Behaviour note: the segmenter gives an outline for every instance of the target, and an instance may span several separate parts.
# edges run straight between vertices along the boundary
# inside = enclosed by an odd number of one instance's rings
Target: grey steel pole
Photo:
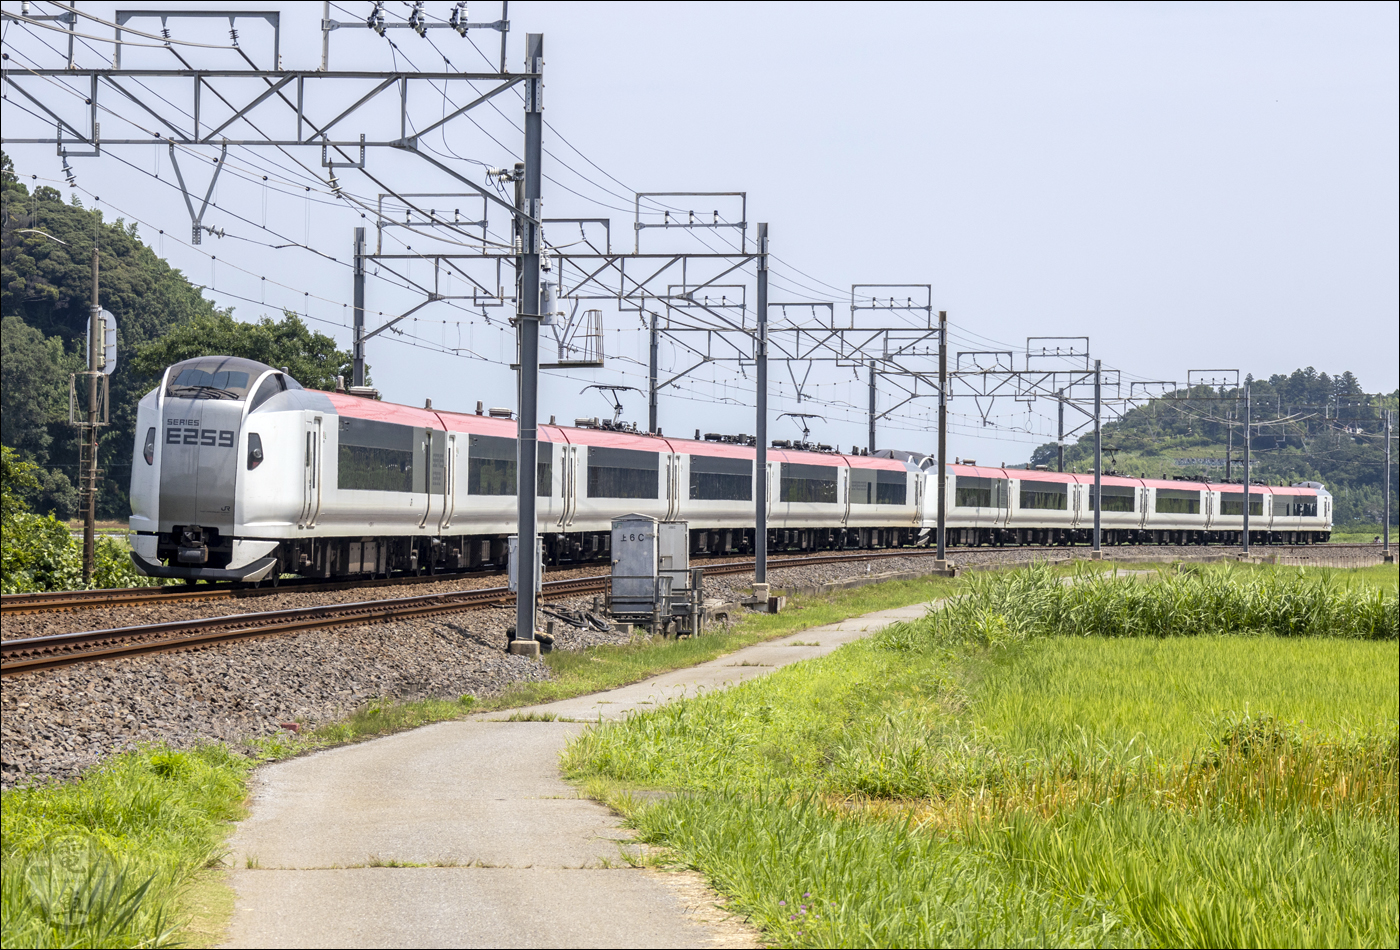
[[[1063,473],[1064,469],[1064,400],[1063,389],[1057,394],[1058,412],[1058,428],[1057,441],[1058,471]]]
[[[525,82],[525,154],[523,188],[524,217],[519,220],[521,239],[519,297],[517,322],[520,353],[517,460],[517,495],[518,517],[516,642],[533,643],[536,619],[537,529],[536,525],[538,352],[540,281],[540,255],[543,238],[541,226],[542,79],[537,76]],[[543,34],[531,33],[526,36],[526,72],[541,74],[543,65]]]
[[[83,502],[84,529],[83,534],[83,579],[85,584],[91,583],[95,567],[95,513],[97,489],[97,453],[98,389],[101,379],[101,359],[104,343],[99,296],[99,252],[95,235],[91,258],[91,303],[89,324],[88,381],[88,401],[85,430],[82,434],[84,450],[83,469],[80,479],[85,495]]]
[[[501,31],[500,42],[500,72],[504,73],[506,69],[507,43],[507,32],[509,28],[508,0],[503,0],[502,5],[501,20],[504,21],[506,29]]]
[[[1233,433],[1233,427],[1230,417],[1229,410],[1226,411],[1227,443],[1226,474],[1226,483],[1230,482],[1232,475]]]
[[[1094,381],[1094,480],[1092,492],[1092,504],[1094,514],[1092,552],[1101,552],[1101,488],[1102,466],[1101,409],[1101,360],[1095,360]]]
[[[1243,474],[1243,516],[1242,553],[1247,554],[1249,550],[1250,508],[1249,500],[1251,479],[1251,442],[1249,428],[1252,416],[1251,407],[1251,395],[1250,380],[1246,378],[1245,382],[1244,437]]]
[[[946,477],[947,419],[947,334],[946,311],[940,311],[939,316],[940,345],[939,364],[938,440],[937,457],[938,472],[937,481],[937,525],[936,529],[937,559],[941,561],[946,559]]]
[[[1383,520],[1383,557],[1388,561],[1390,557],[1391,482],[1391,461],[1392,457],[1391,448],[1392,412],[1388,408],[1385,412],[1385,462]]]
[[[767,552],[767,503],[768,499],[767,462],[767,403],[768,391],[767,339],[768,271],[768,223],[759,223],[757,239],[757,269],[756,422],[755,498],[755,585],[766,584]]]
[[[868,424],[868,451],[873,454],[876,450],[876,363],[872,360],[869,365]]]
[[[329,68],[329,36],[330,4],[329,0],[325,0],[323,4],[322,27],[321,25],[322,41],[321,72],[326,72]],[[273,63],[272,69],[281,69],[280,63]]]
[[[352,386],[365,386],[364,331],[365,285],[365,228],[359,226],[355,231],[353,277],[353,350]]]
[[[658,425],[658,397],[657,393],[658,373],[658,332],[657,325],[658,315],[654,311],[650,313],[649,332],[650,336],[649,343],[648,411],[648,432],[656,434]]]

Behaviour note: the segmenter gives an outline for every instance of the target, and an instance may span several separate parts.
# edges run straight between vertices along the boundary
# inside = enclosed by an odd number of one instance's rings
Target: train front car
[[[299,484],[306,467],[301,456],[303,430],[318,416],[336,413],[324,394],[306,391],[289,375],[253,360],[214,356],[188,360],[169,367],[158,387],[140,400],[130,487],[133,562],[147,576],[187,580],[254,582],[275,577],[288,566],[278,563],[277,550],[296,530],[306,494],[315,490]],[[319,439],[307,438],[306,452],[320,452]]]

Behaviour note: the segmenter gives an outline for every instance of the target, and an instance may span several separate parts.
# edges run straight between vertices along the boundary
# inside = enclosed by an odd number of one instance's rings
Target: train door
[[[1071,510],[1071,527],[1076,529],[1080,525],[1082,514],[1082,486],[1076,483],[1069,485],[1071,500],[1070,506]]]
[[[426,496],[425,508],[419,523],[418,528],[425,528],[435,514],[439,521],[445,515],[446,493],[445,466],[446,432],[425,427],[420,443],[427,475],[423,488]]]
[[[923,525],[926,505],[925,500],[926,487],[928,482],[928,476],[921,471],[912,476],[914,483],[914,510],[913,525]]]
[[[849,466],[838,470],[840,474],[839,484],[842,498],[844,501],[844,506],[841,521],[841,526],[844,527],[848,525],[851,511],[851,496],[850,477],[851,471]]]
[[[1148,489],[1143,487],[1137,489],[1138,497],[1138,506],[1137,504],[1138,520],[1137,525],[1139,529],[1145,527],[1147,518],[1148,504]]]
[[[455,514],[457,486],[457,450],[456,433],[445,433],[445,445],[443,455],[443,499],[441,515],[438,526],[438,534],[445,534],[452,525],[452,520]]]
[[[1214,504],[1217,493],[1210,491],[1206,491],[1202,493],[1203,495],[1203,516],[1204,526],[1208,529],[1213,526]]]
[[[578,462],[579,446],[564,443],[560,445],[561,485],[561,511],[558,526],[566,531],[573,523],[577,508],[578,488]]]
[[[322,503],[322,481],[321,477],[323,448],[322,441],[322,416],[316,416],[304,423],[304,451],[303,504],[299,526],[309,529],[315,527]]]
[[[680,459],[678,455],[673,453],[664,453],[666,480],[666,495],[667,505],[665,521],[677,521],[680,505],[680,492],[679,488],[680,474]]]

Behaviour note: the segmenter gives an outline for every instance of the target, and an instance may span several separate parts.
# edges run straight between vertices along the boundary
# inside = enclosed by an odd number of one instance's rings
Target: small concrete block
[[[1089,551],[1089,560],[1103,560],[1103,553],[1100,549],[1100,551]]]
[[[612,631],[619,634],[625,634],[630,635],[633,631],[633,624],[629,623],[613,621],[611,624]]]
[[[508,652],[512,655],[516,655],[537,658],[541,655],[541,645],[539,641],[535,640],[529,640],[515,639],[510,642]]]
[[[784,594],[780,596],[770,596],[767,600],[767,612],[771,614],[775,614],[779,613],[786,603],[787,598]]]

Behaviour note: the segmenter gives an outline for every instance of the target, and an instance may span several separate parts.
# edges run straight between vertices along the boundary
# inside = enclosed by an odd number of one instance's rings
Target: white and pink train
[[[421,409],[340,393],[306,390],[285,373],[251,360],[210,356],[175,364],[140,402],[131,484],[133,560],[148,576],[254,581],[284,573],[328,577],[459,569],[502,562],[515,527],[516,422],[508,418]],[[606,556],[613,517],[634,512],[689,522],[695,553],[743,552],[752,550],[755,449],[713,436],[694,440],[551,424],[539,426],[538,525],[550,563]],[[865,455],[772,448],[766,472],[770,551],[930,545],[936,518],[937,479],[933,460],[918,454],[886,451]],[[946,509],[950,545],[1084,543],[1092,531],[1092,476],[967,465],[948,465]],[[1244,490],[1241,485],[1104,477],[1102,523],[1104,543],[1238,543],[1243,527]],[[1298,544],[1325,541],[1332,526],[1331,496],[1321,484],[1309,482],[1286,487],[1250,486],[1251,539]]]

